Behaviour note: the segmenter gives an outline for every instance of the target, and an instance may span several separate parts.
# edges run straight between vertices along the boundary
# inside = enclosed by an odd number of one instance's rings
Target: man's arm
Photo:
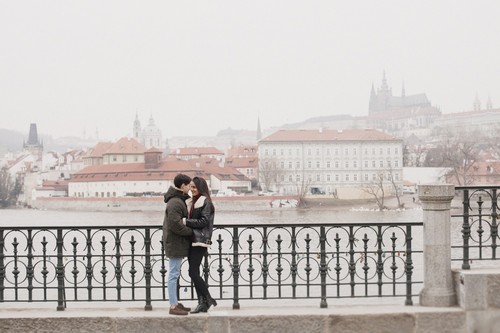
[[[182,223],[182,219],[183,215],[182,210],[178,208],[177,207],[174,211],[170,212],[169,211],[169,216],[168,227],[171,232],[180,235],[185,236],[189,236],[193,234],[192,229],[186,226]]]

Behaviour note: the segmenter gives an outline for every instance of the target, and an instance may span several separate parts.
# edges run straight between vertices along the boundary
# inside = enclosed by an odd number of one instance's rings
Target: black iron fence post
[[[151,246],[150,229],[146,227],[145,232],[145,264],[144,268],[145,278],[145,292],[146,300],[145,311],[152,311],[151,298],[151,278],[152,274],[151,261]]]
[[[326,288],[326,277],[327,273],[326,256],[326,238],[325,227],[321,225],[320,230],[320,264],[321,286],[321,297],[320,308],[327,308],[328,306],[326,299],[327,295]]]
[[[63,311],[65,308],[65,291],[64,280],[65,276],[63,260],[63,232],[61,228],[58,228],[57,231],[57,266],[56,271],[58,284],[58,302],[57,311]]]
[[[413,272],[412,251],[412,226],[406,226],[406,261],[405,265],[406,281],[406,296],[405,305],[413,305],[412,296],[412,276]]]
[[[234,226],[233,231],[233,263],[232,267],[233,279],[233,309],[240,309],[239,298],[239,275],[240,271],[239,264],[239,239],[238,228]]]
[[[470,210],[469,203],[470,205],[469,196],[469,190],[465,189],[463,191],[463,222],[462,226],[463,248],[463,258],[462,269],[470,269],[469,258],[469,239],[470,235],[469,214],[469,208]]]

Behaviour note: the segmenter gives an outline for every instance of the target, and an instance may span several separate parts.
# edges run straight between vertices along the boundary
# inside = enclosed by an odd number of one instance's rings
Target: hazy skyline
[[[445,113],[471,110],[476,93],[484,107],[490,96],[494,108],[500,106],[499,23],[500,3],[496,1],[332,1],[128,1],[16,1],[0,0],[0,127],[27,132],[30,123],[37,122],[39,132],[58,136],[93,134],[98,128],[101,139],[114,139],[131,134],[136,112],[144,126],[152,114],[164,137],[184,135],[195,136],[215,135],[219,130],[227,128],[256,130],[258,116],[264,129],[313,117],[337,114],[367,115],[369,95],[372,83],[378,88],[384,71],[394,95],[400,95],[403,80],[407,95],[425,93],[431,102]]]

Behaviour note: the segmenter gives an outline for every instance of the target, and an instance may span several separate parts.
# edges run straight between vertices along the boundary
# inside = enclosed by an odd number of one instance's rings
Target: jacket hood
[[[186,200],[189,196],[176,188],[172,186],[168,189],[168,190],[164,195],[164,202],[166,203],[171,199],[175,197],[179,198],[183,200]]]

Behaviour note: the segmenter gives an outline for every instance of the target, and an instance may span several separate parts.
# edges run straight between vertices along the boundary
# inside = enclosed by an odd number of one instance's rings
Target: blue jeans
[[[183,257],[170,257],[169,260],[168,286],[169,301],[170,305],[178,305],[177,290],[177,282],[180,275],[180,271]]]

